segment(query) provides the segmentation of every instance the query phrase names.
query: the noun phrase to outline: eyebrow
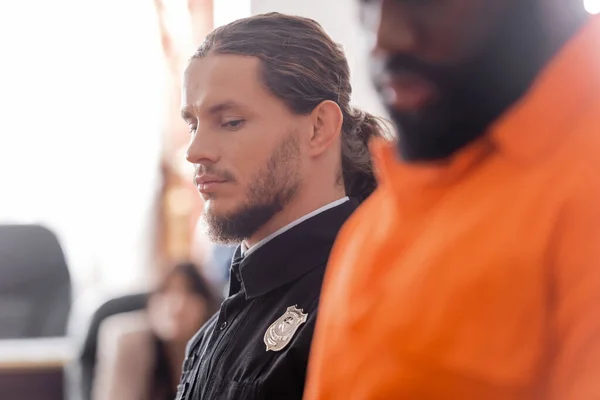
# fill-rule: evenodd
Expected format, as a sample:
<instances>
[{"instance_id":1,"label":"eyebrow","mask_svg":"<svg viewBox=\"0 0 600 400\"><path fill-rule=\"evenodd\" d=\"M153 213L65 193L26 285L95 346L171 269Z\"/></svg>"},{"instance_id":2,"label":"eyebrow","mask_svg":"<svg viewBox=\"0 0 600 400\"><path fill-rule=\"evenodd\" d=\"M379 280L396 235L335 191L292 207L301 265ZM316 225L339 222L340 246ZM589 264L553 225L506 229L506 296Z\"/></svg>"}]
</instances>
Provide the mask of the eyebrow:
<instances>
[{"instance_id":1,"label":"eyebrow","mask_svg":"<svg viewBox=\"0 0 600 400\"><path fill-rule=\"evenodd\" d=\"M233 109L242 109L246 107L230 100L218 103L209 107L208 112L210 114L215 114ZM195 108L186 106L181 111L181 117L185 120L194 118L190 110Z\"/></svg>"}]
</instances>

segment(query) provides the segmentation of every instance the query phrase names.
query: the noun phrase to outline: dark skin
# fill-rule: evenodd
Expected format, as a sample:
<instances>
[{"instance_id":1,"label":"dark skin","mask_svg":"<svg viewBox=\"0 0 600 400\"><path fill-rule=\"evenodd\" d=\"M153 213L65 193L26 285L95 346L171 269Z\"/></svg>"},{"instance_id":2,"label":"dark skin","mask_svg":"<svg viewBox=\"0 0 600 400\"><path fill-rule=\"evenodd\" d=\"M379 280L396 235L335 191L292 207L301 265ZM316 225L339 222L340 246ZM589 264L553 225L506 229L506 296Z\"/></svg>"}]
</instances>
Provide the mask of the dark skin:
<instances>
[{"instance_id":1,"label":"dark skin","mask_svg":"<svg viewBox=\"0 0 600 400\"><path fill-rule=\"evenodd\" d=\"M362 0L361 5L363 23L374 35L374 46L371 59L374 80L380 94L399 130L399 151L403 158L415 162L446 159L484 133L490 124L497 119L526 92L539 73L570 38L576 34L587 18L582 0Z\"/></svg>"}]
</instances>

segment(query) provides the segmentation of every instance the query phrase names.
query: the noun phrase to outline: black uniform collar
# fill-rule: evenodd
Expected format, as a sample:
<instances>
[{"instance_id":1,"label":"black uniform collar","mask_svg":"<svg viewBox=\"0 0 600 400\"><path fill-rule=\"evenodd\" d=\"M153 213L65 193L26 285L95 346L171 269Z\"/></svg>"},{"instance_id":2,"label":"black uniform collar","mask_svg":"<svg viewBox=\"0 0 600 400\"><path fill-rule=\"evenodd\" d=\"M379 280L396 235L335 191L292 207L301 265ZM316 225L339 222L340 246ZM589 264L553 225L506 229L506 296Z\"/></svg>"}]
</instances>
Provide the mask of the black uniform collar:
<instances>
[{"instance_id":1,"label":"black uniform collar","mask_svg":"<svg viewBox=\"0 0 600 400\"><path fill-rule=\"evenodd\" d=\"M359 205L355 199L350 200L316 215L295 226L274 238L247 256L242 258L240 246L236 251L232 268L230 288L238 288L240 284L244 290L248 299L257 297L299 278L313 269L326 264L333 244L338 232L345 221Z\"/></svg>"}]
</instances>

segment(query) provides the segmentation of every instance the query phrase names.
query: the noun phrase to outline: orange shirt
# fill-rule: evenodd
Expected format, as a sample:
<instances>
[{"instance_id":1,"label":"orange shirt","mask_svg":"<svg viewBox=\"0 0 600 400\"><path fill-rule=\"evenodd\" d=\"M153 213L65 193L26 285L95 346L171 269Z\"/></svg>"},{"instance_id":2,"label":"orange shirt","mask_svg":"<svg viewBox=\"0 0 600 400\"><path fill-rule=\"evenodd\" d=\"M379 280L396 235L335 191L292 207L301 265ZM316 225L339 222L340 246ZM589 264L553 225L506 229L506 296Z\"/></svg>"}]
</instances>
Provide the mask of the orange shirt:
<instances>
[{"instance_id":1,"label":"orange shirt","mask_svg":"<svg viewBox=\"0 0 600 400\"><path fill-rule=\"evenodd\" d=\"M354 215L341 232L330 259L311 356L305 400L438 399L466 400L525 399L581 400L600 399L600 19L596 18L564 47L537 80L527 95L492 126L489 133L444 164L406 164L396 160L393 146L379 145L375 152L381 186Z\"/></svg>"}]
</instances>

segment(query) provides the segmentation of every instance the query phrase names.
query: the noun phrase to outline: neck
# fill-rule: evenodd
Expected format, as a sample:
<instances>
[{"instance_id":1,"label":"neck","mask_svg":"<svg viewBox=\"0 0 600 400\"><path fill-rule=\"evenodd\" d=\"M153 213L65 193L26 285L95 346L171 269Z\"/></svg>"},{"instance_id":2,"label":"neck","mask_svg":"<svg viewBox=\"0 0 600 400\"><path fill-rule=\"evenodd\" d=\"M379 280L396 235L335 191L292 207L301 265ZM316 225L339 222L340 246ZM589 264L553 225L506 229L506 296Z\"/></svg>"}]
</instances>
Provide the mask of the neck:
<instances>
[{"instance_id":1,"label":"neck","mask_svg":"<svg viewBox=\"0 0 600 400\"><path fill-rule=\"evenodd\" d=\"M246 247L251 247L273 233L287 225L309 213L346 196L343 186L336 185L334 189L319 191L305 187L301 188L296 196L291 202L287 204L283 210L275 215L249 238L245 241Z\"/></svg>"}]
</instances>

